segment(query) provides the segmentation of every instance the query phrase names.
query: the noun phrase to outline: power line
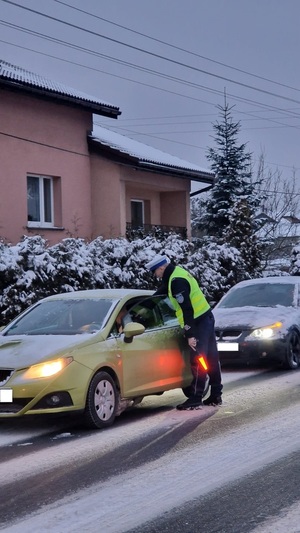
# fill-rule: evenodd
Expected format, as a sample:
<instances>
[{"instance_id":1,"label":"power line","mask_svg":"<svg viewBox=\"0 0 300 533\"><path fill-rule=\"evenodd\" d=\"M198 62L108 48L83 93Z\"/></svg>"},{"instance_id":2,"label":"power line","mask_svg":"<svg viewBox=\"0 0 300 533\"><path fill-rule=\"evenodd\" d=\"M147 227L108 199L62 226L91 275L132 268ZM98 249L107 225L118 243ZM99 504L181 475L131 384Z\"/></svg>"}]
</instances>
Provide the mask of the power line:
<instances>
[{"instance_id":1,"label":"power line","mask_svg":"<svg viewBox=\"0 0 300 533\"><path fill-rule=\"evenodd\" d=\"M181 83L196 88L219 95L223 95L223 92L210 88L189 82L173 76L168 76L164 73L162 73L141 67L124 61L124 62L115 58L108 58L110 57L103 54L98 54L95 52L73 44L65 41L61 41L52 37L41 34L32 30L27 29L23 31L25 31L34 35L38 37L43 38L50 40L54 42L58 42L63 45L68 46L72 48L81 50L85 53L89 53L95 55L97 55L107 60L114 60L131 68L134 68L138 70L142 70L156 76L160 77L164 77L168 79L177 83ZM168 93L196 101L200 101L209 105L216 105L210 102L182 94L149 84L133 80L127 77L118 76L108 72L74 62L63 59L59 57L53 56L49 54L44 54L35 50L28 48L12 44L12 46L16 46L20 48L44 55L62 61L79 66L79 67L86 68L111 76L148 87ZM269 111L276 111L284 114L286 119L289 118L295 118L299 115L291 112L293 111L281 109L277 107L259 103L252 100L239 97L235 95L229 94L230 97L240 102L244 102L248 103L252 105L260 106L262 109L255 112L270 110ZM113 41L123 45L131 47L131 46L121 42L122 41L117 41L88 30L75 25L70 24L66 22L47 15L34 10L32 10L14 2L7 0L1 0L7 3L23 9L26 9L37 14L71 26L83 31L94 34L100 37L106 38ZM168 142L176 142L169 139L164 139L160 137L155 137L153 134L152 137L160 140L164 140ZM287 124L277 123L283 127L293 127L297 128L298 127L293 125ZM154 55L150 52L144 50L140 48L134 47L136 49L142 52L148 53L150 55ZM150 135L133 132L130 132L134 135L142 135L150 137L152 136ZM193 146L186 143L178 142L176 143L185 146ZM162 56L158 56L164 60L174 62ZM265 120L276 122L274 119L266 118ZM234 68L219 62L215 62L224 65L229 68ZM174 46L168 43L160 42L172 47ZM150 39L152 38L144 34L140 34ZM279 97L289 99L285 97L279 94ZM278 166L285 166L288 168L296 168L283 165ZM195 148L204 149L204 148L195 146ZM15 25L11 25L16 29L18 27ZM246 71L241 71L250 75L252 74L246 72ZM54 0L62 4L64 3L57 0ZM110 21L103 19L105 21L114 24ZM284 87L288 88L295 89L294 88L287 86ZM205 59L210 60L209 59L199 55L201 57ZM253 116L257 119L260 119L260 117ZM192 52L190 53L193 55L198 55ZM5 22L6 26L10 24ZM186 67L185 63L181 65ZM229 81L234 83L233 79ZM127 31L135 31L129 29ZM283 86L285 84L277 84ZM278 83L270 80L273 83ZM175 46L173 48L180 48ZM182 51L189 52L182 49ZM267 78L263 80L268 81ZM6 40L1 42L7 42ZM269 163L273 165L275 163ZM250 88L252 86L247 86ZM291 116L286 116L288 114ZM156 54L153 56L157 56Z\"/></svg>"},{"instance_id":2,"label":"power line","mask_svg":"<svg viewBox=\"0 0 300 533\"><path fill-rule=\"evenodd\" d=\"M56 42L64 46L80 50L86 53L97 56L109 61L113 61L130 67L131 68L144 71L153 75L160 77L190 86L194 88L199 88L202 90L218 94L222 94L220 91L197 84L189 82L180 78L163 73L134 64L103 54L94 51L53 37L41 33L34 30L31 30L2 20L1 24L8 26L23 32L27 33L52 42ZM286 110L282 110L279 108L272 106L267 106L271 109L275 109L285 115L290 114L293 116L300 116L300 114ZM240 101L245 101L253 103L253 101L232 95L229 92L229 96ZM211 105L211 102L198 99L196 100ZM267 104L262 104L255 102L256 105L261 105L265 110ZM289 125L278 122L278 124L289 127ZM273 118L268 121L276 122ZM9 44L7 41L1 41ZM134 80L129 80L137 83ZM111 74L106 72L105 74Z\"/></svg>"},{"instance_id":3,"label":"power line","mask_svg":"<svg viewBox=\"0 0 300 533\"><path fill-rule=\"evenodd\" d=\"M158 140L167 142L173 144L177 144L181 146L185 146L191 148L195 148L203 151L207 151L208 147L204 147L196 145L189 143L185 143L181 141L180 142L172 139L168 139L163 137L160 137L154 134L144 133L140 133L142 132L137 133L127 128L118 128L117 129L121 129L129 134L134 136L138 135L140 136L152 138ZM276 168L280 167L285 168L289 170L300 170L300 168L292 165L287 165L266 161L264 162L268 165L276 166ZM110 127L106 128L106 129L119 133L116 131L116 127L114 124L114 130ZM102 123L95 121L94 120L94 124L103 127ZM260 159L254 159L252 160L258 162Z\"/></svg>"},{"instance_id":4,"label":"power line","mask_svg":"<svg viewBox=\"0 0 300 533\"><path fill-rule=\"evenodd\" d=\"M1 20L0 23L18 30L38 37L47 40L61 44L61 45L80 50L86 53L97 56L109 61L113 61L134 69L143 71L155 76L164 78L175 82L181 84L196 88L219 95L223 95L224 92L201 85L173 76L167 75L167 74L121 60L74 44L31 30ZM215 105L210 102L197 98L194 98L190 96L184 95L158 87L120 76L111 74L111 73L57 57L19 45L16 45L7 41L1 40L0 41L1 42L50 57L96 71L135 83L137 83L166 92L205 103L209 105ZM265 110L275 110L285 115L287 114L293 117L300 117L300 114L273 106L266 104L262 104L256 101L244 98L228 93L228 96L236 100L260 106ZM270 121L274 121L274 119L265 119ZM286 123L282 125L289 127Z\"/></svg>"},{"instance_id":5,"label":"power line","mask_svg":"<svg viewBox=\"0 0 300 533\"><path fill-rule=\"evenodd\" d=\"M211 76L224 81L249 89L271 96L300 104L300 101L289 97L280 95L266 90L255 87L245 83L230 79L230 78L206 71L206 70L191 66L184 63L161 55L121 41L119 40L82 27L72 23L64 21L60 19L25 6L23 6L11 0L1 0L1 1L22 9L39 15L46 18L89 34L95 36L99 37L134 50L171 63L205 75Z\"/></svg>"},{"instance_id":6,"label":"power line","mask_svg":"<svg viewBox=\"0 0 300 533\"><path fill-rule=\"evenodd\" d=\"M66 6L74 10L88 15L96 19L101 20L107 23L120 28L124 29L129 32L136 34L158 43L183 52L216 64L236 71L261 80L286 88L299 92L300 89L290 86L250 72L241 69L207 57L194 52L172 44L157 38L155 38L146 34L132 29L99 16L84 10L71 5L61 0L54 0L55 2Z\"/></svg>"}]
</instances>

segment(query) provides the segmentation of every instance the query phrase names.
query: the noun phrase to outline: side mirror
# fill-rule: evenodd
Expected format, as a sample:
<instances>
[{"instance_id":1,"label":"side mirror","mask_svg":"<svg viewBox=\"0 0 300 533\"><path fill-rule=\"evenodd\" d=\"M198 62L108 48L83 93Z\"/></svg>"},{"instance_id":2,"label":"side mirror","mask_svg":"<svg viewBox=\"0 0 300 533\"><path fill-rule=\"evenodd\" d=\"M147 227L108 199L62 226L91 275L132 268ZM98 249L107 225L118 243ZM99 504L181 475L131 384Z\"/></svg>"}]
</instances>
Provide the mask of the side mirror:
<instances>
[{"instance_id":1,"label":"side mirror","mask_svg":"<svg viewBox=\"0 0 300 533\"><path fill-rule=\"evenodd\" d=\"M126 324L123 331L124 335L124 342L129 343L133 342L132 341L134 336L143 334L145 330L145 328L142 324L135 322L131 322Z\"/></svg>"}]
</instances>

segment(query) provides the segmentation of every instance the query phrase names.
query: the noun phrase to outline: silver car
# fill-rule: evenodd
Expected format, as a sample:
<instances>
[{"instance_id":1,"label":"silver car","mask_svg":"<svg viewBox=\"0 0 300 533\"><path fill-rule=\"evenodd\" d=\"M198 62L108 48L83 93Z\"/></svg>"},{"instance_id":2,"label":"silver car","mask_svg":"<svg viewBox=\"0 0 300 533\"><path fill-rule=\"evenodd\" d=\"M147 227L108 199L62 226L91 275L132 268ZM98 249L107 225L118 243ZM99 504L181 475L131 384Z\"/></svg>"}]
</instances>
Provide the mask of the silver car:
<instances>
[{"instance_id":1,"label":"silver car","mask_svg":"<svg viewBox=\"0 0 300 533\"><path fill-rule=\"evenodd\" d=\"M256 364L261 361L279 364L282 368L294 370L300 366L300 277L294 276L283 276L248 280L238 283L227 292L213 310L215 318L215 328L220 358L221 363L235 363Z\"/></svg>"}]
</instances>

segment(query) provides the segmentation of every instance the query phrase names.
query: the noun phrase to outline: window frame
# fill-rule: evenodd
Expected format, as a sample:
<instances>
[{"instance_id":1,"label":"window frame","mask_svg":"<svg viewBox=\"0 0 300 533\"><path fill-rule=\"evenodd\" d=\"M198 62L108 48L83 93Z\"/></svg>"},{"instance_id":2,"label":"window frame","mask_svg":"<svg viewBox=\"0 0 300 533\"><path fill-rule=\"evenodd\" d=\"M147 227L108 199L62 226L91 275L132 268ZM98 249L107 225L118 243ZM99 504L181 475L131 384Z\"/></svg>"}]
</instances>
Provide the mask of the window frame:
<instances>
[{"instance_id":1,"label":"window frame","mask_svg":"<svg viewBox=\"0 0 300 533\"><path fill-rule=\"evenodd\" d=\"M41 228L39 227L48 228L54 228L54 179L52 176L40 175L28 174L27 177L27 223L28 227L35 228ZM29 220L28 187L28 178L33 178L38 180L39 188L38 187L39 201L39 216L40 220L34 221ZM50 222L45 220L45 185L46 181L50 183Z\"/></svg>"}]
</instances>

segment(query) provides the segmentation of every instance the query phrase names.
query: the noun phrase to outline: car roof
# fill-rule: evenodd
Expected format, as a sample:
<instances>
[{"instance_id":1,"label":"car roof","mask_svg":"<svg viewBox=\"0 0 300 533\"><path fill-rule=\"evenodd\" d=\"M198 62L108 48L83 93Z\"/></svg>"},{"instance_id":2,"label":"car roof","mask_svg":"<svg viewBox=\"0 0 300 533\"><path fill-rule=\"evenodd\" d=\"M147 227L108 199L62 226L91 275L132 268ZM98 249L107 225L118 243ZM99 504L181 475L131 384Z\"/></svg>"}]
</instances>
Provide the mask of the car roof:
<instances>
[{"instance_id":1,"label":"car roof","mask_svg":"<svg viewBox=\"0 0 300 533\"><path fill-rule=\"evenodd\" d=\"M260 283L295 283L300 283L300 276L272 276L274 277L253 278L255 279L246 280L239 282L231 288L243 286Z\"/></svg>"},{"instance_id":2,"label":"car roof","mask_svg":"<svg viewBox=\"0 0 300 533\"><path fill-rule=\"evenodd\" d=\"M88 290L84 290L76 291L61 293L44 298L43 300L70 299L83 299L87 298L96 299L111 299L120 300L120 299L132 296L132 297L139 296L151 296L155 292L150 290L130 289L92 289Z\"/></svg>"}]
</instances>

